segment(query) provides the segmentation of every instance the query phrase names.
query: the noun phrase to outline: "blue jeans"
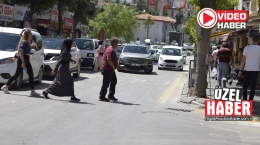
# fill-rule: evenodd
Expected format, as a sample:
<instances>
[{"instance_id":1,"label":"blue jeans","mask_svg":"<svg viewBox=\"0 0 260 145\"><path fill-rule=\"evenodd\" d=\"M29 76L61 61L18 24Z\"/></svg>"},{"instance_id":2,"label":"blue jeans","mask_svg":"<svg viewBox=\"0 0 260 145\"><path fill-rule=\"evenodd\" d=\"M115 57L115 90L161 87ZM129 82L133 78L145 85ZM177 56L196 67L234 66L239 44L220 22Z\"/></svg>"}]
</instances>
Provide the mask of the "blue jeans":
<instances>
[{"instance_id":1,"label":"blue jeans","mask_svg":"<svg viewBox=\"0 0 260 145\"><path fill-rule=\"evenodd\" d=\"M227 77L229 72L229 63L221 62L219 62L218 65L218 85L221 86L222 86L222 80L224 77L227 81Z\"/></svg>"}]
</instances>

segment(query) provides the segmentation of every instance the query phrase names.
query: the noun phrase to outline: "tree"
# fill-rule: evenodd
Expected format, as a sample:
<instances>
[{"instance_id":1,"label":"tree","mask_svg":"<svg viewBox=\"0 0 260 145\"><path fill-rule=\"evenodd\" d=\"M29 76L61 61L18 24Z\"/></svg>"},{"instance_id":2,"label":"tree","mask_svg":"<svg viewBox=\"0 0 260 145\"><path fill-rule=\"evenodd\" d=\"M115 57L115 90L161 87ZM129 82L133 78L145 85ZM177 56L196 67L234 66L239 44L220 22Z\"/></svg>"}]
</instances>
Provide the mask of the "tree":
<instances>
[{"instance_id":1,"label":"tree","mask_svg":"<svg viewBox=\"0 0 260 145\"><path fill-rule=\"evenodd\" d=\"M145 0L138 0L137 3L137 10L138 12L142 12L147 9L146 6L147 5Z\"/></svg>"},{"instance_id":2,"label":"tree","mask_svg":"<svg viewBox=\"0 0 260 145\"><path fill-rule=\"evenodd\" d=\"M150 17L149 15L147 19L143 21L143 23L145 27L146 29L147 27L147 40L148 38L149 34L148 36L149 32L149 26L154 24L154 20L153 22L151 15Z\"/></svg>"},{"instance_id":3,"label":"tree","mask_svg":"<svg viewBox=\"0 0 260 145\"><path fill-rule=\"evenodd\" d=\"M30 9L30 11L28 15L29 20L30 24L32 22L33 14L43 14L47 12L48 10L49 9L53 7L53 6L56 2L56 0L11 0L11 2L19 5L28 5Z\"/></svg>"},{"instance_id":4,"label":"tree","mask_svg":"<svg viewBox=\"0 0 260 145\"><path fill-rule=\"evenodd\" d=\"M209 51L210 47L210 41L211 29L207 29L201 28L201 32L199 36L196 33L196 16L193 16L189 21L187 27L188 31L193 39L198 44L197 49L197 56L198 54L196 65L195 87L194 91L194 95L201 98L206 98L207 96L206 91L207 73L206 75L207 69L205 63L206 55ZM187 1L191 4L195 4L196 6L200 6L200 9L206 8L219 9L229 9L237 5L238 4L238 0L212 0L208 1L204 0L189 0Z\"/></svg>"},{"instance_id":5,"label":"tree","mask_svg":"<svg viewBox=\"0 0 260 145\"><path fill-rule=\"evenodd\" d=\"M163 14L161 15L168 17L169 14L168 13L166 10L163 10Z\"/></svg>"},{"instance_id":6,"label":"tree","mask_svg":"<svg viewBox=\"0 0 260 145\"><path fill-rule=\"evenodd\" d=\"M74 29L73 38L77 37L76 36L76 25L80 22L84 24L87 24L90 17L90 16L94 16L95 8L96 10L95 5L95 1L93 0L75 0L75 1L74 5L69 8L75 13L73 17L74 23L75 21L73 28Z\"/></svg>"},{"instance_id":7,"label":"tree","mask_svg":"<svg viewBox=\"0 0 260 145\"><path fill-rule=\"evenodd\" d=\"M106 5L103 12L97 15L95 19L94 20L90 20L89 25L94 27L94 31L92 32L91 37L96 38L100 37L99 36L100 29L103 28L105 29L107 22L107 29L105 33L106 33L106 38L117 37L123 37L128 41L130 41L134 36L133 30L137 27L137 12L128 7L126 7L121 3L116 5L110 4Z\"/></svg>"}]
</instances>

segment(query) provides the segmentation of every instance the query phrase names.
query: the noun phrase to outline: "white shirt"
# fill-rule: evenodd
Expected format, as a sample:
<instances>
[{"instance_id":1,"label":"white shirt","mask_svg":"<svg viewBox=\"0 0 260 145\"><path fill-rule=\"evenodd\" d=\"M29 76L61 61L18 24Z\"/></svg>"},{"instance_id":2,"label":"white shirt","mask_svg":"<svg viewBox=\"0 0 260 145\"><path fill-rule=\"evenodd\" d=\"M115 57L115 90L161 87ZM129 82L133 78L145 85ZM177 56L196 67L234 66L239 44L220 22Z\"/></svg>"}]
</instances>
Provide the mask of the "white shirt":
<instances>
[{"instance_id":1,"label":"white shirt","mask_svg":"<svg viewBox=\"0 0 260 145\"><path fill-rule=\"evenodd\" d=\"M213 59L215 61L217 56L218 50L217 48L216 51L215 49L212 53Z\"/></svg>"},{"instance_id":2,"label":"white shirt","mask_svg":"<svg viewBox=\"0 0 260 145\"><path fill-rule=\"evenodd\" d=\"M249 45L244 48L243 55L246 56L246 60L244 70L247 71L260 71L259 67L260 65L260 46L256 45Z\"/></svg>"}]
</instances>

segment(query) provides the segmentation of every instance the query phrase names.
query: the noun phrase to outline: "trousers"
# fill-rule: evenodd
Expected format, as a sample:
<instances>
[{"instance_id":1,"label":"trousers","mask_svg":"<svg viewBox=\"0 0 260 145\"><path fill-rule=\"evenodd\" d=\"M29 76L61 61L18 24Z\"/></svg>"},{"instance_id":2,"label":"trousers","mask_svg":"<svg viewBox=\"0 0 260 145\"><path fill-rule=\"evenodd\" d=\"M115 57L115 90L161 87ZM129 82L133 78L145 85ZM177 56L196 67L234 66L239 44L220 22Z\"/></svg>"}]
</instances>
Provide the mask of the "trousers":
<instances>
[{"instance_id":1,"label":"trousers","mask_svg":"<svg viewBox=\"0 0 260 145\"><path fill-rule=\"evenodd\" d=\"M253 100L255 93L256 85L259 73L258 71L244 71L243 88L243 100L247 100L248 98L247 93L247 89L249 85L250 82L250 91L249 100Z\"/></svg>"},{"instance_id":2,"label":"trousers","mask_svg":"<svg viewBox=\"0 0 260 145\"><path fill-rule=\"evenodd\" d=\"M101 74L103 75L103 82L100 93L100 99L104 99L107 93L107 90L109 86L109 91L108 98L113 98L114 96L117 82L117 78L115 72L112 70L101 70Z\"/></svg>"}]
</instances>

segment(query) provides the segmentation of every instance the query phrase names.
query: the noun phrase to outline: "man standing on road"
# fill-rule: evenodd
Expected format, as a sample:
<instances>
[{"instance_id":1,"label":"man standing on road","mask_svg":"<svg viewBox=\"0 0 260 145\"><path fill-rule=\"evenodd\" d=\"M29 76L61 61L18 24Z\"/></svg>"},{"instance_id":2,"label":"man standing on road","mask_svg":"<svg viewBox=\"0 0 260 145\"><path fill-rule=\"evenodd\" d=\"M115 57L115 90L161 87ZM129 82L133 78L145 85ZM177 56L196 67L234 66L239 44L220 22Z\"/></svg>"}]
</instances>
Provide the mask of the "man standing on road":
<instances>
[{"instance_id":1,"label":"man standing on road","mask_svg":"<svg viewBox=\"0 0 260 145\"><path fill-rule=\"evenodd\" d=\"M240 66L239 77L242 77L242 72L244 76L243 89L243 100L247 100L248 98L247 93L247 89L250 81L250 93L249 100L253 100L255 93L256 85L258 77L259 71L260 71L259 69L260 63L259 65L260 59L260 47L258 44L260 40L260 37L258 36L253 36L252 41L253 39L253 44L245 47L243 53L243 57ZM244 72L241 71L245 70L244 71Z\"/></svg>"},{"instance_id":2,"label":"man standing on road","mask_svg":"<svg viewBox=\"0 0 260 145\"><path fill-rule=\"evenodd\" d=\"M216 60L218 51L220 48L219 44L218 46L214 46L213 45L214 49L211 55L212 55L212 67L214 67L214 63ZM215 77L216 81L217 79L217 77ZM212 78L213 80L214 78L214 77ZM213 68L212 69L213 71Z\"/></svg>"},{"instance_id":3,"label":"man standing on road","mask_svg":"<svg viewBox=\"0 0 260 145\"><path fill-rule=\"evenodd\" d=\"M101 71L101 73L103 76L103 83L101 89L99 99L100 97L100 101L102 101L109 102L110 100L115 101L119 100L114 97L116 84L117 84L117 78L115 72L116 69L118 65L118 63L115 50L114 50L118 45L119 42L117 38L112 38L111 41L111 46L110 46L105 50L104 55L104 59ZM110 85L108 97L108 99L105 97L107 93L107 89L109 86Z\"/></svg>"},{"instance_id":4,"label":"man standing on road","mask_svg":"<svg viewBox=\"0 0 260 145\"><path fill-rule=\"evenodd\" d=\"M226 42L222 43L222 48L218 50L217 56L215 61L214 66L215 68L217 65L217 60L218 62L218 83L219 87L221 87L223 82L223 87L225 88L226 86L227 78L229 71L230 67L229 64L231 63L232 57L232 53L230 49L229 49L227 44L225 43Z\"/></svg>"}]
</instances>

